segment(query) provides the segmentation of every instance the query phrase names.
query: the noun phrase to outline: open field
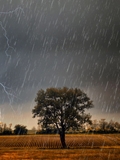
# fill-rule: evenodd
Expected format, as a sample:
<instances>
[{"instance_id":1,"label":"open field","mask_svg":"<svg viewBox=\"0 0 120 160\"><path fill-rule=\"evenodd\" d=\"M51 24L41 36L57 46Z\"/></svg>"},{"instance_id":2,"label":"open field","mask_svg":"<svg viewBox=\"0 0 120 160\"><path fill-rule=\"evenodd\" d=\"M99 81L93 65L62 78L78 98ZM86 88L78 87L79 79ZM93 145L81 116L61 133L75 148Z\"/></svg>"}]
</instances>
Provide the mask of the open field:
<instances>
[{"instance_id":1,"label":"open field","mask_svg":"<svg viewBox=\"0 0 120 160\"><path fill-rule=\"evenodd\" d=\"M0 136L0 160L9 159L34 159L45 160L49 159L54 160L58 160L62 159L67 160L75 160L73 159L80 160L95 160L93 159L102 160L120 160L120 134L116 134L98 135L92 135L82 134L80 135L67 135L66 138L66 144L67 142L68 149L63 150L62 148L61 150L61 144L59 139L59 135L35 135L15 136Z\"/></svg>"}]
</instances>

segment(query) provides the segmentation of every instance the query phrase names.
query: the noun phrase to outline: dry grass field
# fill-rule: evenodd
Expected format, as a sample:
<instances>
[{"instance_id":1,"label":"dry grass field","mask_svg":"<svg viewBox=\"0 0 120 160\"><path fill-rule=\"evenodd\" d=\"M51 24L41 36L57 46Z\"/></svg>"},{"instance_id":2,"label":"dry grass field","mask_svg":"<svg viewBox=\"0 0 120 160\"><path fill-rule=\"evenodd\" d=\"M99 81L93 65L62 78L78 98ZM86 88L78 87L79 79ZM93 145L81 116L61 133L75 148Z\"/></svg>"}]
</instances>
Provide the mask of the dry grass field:
<instances>
[{"instance_id":1,"label":"dry grass field","mask_svg":"<svg viewBox=\"0 0 120 160\"><path fill-rule=\"evenodd\" d=\"M40 160L88 160L120 160L120 134L113 134L99 135L95 135L91 134L91 135L84 134L78 135L66 135L66 141L68 148L69 149L61 149L61 144L59 139L59 135L35 135L15 136L0 136L0 160L19 160L17 159L24 160L31 159L31 160L35 159Z\"/></svg>"}]
</instances>

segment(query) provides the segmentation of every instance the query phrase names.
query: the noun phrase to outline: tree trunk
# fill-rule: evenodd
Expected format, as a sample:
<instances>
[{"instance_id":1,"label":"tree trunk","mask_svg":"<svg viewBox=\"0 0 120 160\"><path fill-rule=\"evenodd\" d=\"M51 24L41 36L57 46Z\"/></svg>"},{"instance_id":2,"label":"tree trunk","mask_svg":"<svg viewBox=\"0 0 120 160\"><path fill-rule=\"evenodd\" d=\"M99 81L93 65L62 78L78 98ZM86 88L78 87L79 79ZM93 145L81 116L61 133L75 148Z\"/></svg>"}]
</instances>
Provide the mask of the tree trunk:
<instances>
[{"instance_id":1,"label":"tree trunk","mask_svg":"<svg viewBox=\"0 0 120 160\"><path fill-rule=\"evenodd\" d=\"M65 140L65 132L63 131L61 132L60 133L60 138L62 146L62 148L65 148L63 149L67 148L67 146Z\"/></svg>"}]
</instances>

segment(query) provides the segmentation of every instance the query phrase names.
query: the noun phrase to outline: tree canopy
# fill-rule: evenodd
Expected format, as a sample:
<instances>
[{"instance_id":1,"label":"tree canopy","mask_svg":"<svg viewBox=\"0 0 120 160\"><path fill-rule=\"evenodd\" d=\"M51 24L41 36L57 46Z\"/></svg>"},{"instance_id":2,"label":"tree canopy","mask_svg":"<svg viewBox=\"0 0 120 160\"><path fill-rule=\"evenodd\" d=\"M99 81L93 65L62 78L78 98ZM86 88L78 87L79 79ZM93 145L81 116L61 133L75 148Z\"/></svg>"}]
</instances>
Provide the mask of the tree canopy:
<instances>
[{"instance_id":1,"label":"tree canopy","mask_svg":"<svg viewBox=\"0 0 120 160\"><path fill-rule=\"evenodd\" d=\"M14 129L15 127L14 132L14 134L18 135L22 135L27 134L27 130L28 131L26 127L26 126L18 124L16 125L15 125Z\"/></svg>"},{"instance_id":2,"label":"tree canopy","mask_svg":"<svg viewBox=\"0 0 120 160\"><path fill-rule=\"evenodd\" d=\"M89 97L82 91L80 89L74 88L76 89L64 87L62 88L49 88L45 90L42 89L38 91L37 96L35 99L36 105L32 111L34 119L35 117L39 117L38 121L39 125L41 123L43 128L48 128L52 126L53 127L54 126L58 131L62 145L63 148L66 148L65 137L65 131L69 130L70 128L73 130L78 130L81 126L82 124L87 123L91 123L91 119L90 121L91 116L90 114L86 114L85 111L85 110L93 107L93 104Z\"/></svg>"}]
</instances>

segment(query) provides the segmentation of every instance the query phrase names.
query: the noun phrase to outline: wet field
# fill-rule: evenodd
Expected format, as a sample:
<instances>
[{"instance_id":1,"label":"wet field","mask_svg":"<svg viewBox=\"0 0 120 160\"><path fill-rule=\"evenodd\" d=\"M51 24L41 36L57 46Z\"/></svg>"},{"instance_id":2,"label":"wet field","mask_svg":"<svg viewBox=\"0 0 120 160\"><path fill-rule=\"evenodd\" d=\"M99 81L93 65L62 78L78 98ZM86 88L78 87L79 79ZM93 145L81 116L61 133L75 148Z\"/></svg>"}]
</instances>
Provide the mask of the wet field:
<instances>
[{"instance_id":1,"label":"wet field","mask_svg":"<svg viewBox=\"0 0 120 160\"><path fill-rule=\"evenodd\" d=\"M0 159L37 159L41 160L46 159L57 160L61 159L70 160L75 160L73 159L80 160L84 159L88 160L92 160L94 159L101 160L119 160L120 158L120 134L114 134L96 135L90 134L92 135L80 134L82 135L77 134L75 135L71 134L73 135L66 135L66 141L68 148L69 149L61 149L61 146L62 147L60 142L59 135L34 135L14 136L0 136Z\"/></svg>"}]
</instances>

